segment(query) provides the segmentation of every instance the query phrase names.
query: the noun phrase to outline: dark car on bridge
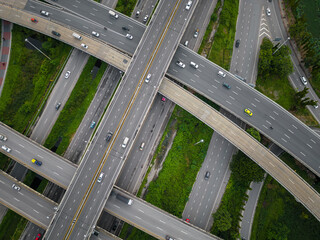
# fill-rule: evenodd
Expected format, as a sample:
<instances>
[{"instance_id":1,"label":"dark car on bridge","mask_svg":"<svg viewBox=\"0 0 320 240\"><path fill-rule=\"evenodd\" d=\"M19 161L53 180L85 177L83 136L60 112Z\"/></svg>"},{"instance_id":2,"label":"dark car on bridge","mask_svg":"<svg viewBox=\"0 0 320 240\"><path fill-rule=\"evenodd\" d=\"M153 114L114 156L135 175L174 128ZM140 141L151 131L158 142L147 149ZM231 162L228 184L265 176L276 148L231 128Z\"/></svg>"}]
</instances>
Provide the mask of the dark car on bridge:
<instances>
[{"instance_id":1,"label":"dark car on bridge","mask_svg":"<svg viewBox=\"0 0 320 240\"><path fill-rule=\"evenodd\" d=\"M240 44L240 39L238 39L237 41L236 39L235 47L238 48Z\"/></svg>"}]
</instances>

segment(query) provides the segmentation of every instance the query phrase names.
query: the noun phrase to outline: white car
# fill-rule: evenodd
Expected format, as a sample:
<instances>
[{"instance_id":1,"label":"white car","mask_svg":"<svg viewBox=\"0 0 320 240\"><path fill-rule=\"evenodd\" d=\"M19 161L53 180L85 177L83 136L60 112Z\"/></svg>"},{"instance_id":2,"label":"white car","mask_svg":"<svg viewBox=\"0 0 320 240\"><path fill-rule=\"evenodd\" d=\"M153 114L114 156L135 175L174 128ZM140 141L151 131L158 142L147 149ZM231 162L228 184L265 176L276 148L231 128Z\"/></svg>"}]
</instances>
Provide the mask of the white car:
<instances>
[{"instance_id":1,"label":"white car","mask_svg":"<svg viewBox=\"0 0 320 240\"><path fill-rule=\"evenodd\" d=\"M300 79L303 84L303 85L307 85L307 81L305 77L304 76L300 76Z\"/></svg>"},{"instance_id":2,"label":"white car","mask_svg":"<svg viewBox=\"0 0 320 240\"><path fill-rule=\"evenodd\" d=\"M126 38L130 39L131 41L133 38L134 37L130 34L126 34Z\"/></svg>"},{"instance_id":3,"label":"white car","mask_svg":"<svg viewBox=\"0 0 320 240\"><path fill-rule=\"evenodd\" d=\"M42 10L40 12L41 15L48 17L49 16L49 12Z\"/></svg>"},{"instance_id":4,"label":"white car","mask_svg":"<svg viewBox=\"0 0 320 240\"><path fill-rule=\"evenodd\" d=\"M150 73L149 73L146 78L145 81L147 83L150 81L151 75Z\"/></svg>"},{"instance_id":5,"label":"white car","mask_svg":"<svg viewBox=\"0 0 320 240\"><path fill-rule=\"evenodd\" d=\"M20 187L14 184L13 183L12 188L18 191L20 191Z\"/></svg>"},{"instance_id":6,"label":"white car","mask_svg":"<svg viewBox=\"0 0 320 240\"><path fill-rule=\"evenodd\" d=\"M186 10L190 10L192 3L192 1L188 1L187 5L186 6Z\"/></svg>"},{"instance_id":7,"label":"white car","mask_svg":"<svg viewBox=\"0 0 320 240\"><path fill-rule=\"evenodd\" d=\"M193 68L198 69L198 64L197 64L194 62L190 62L190 64Z\"/></svg>"},{"instance_id":8,"label":"white car","mask_svg":"<svg viewBox=\"0 0 320 240\"><path fill-rule=\"evenodd\" d=\"M267 8L266 11L267 16L271 16L271 12L270 8Z\"/></svg>"},{"instance_id":9,"label":"white car","mask_svg":"<svg viewBox=\"0 0 320 240\"><path fill-rule=\"evenodd\" d=\"M87 45L83 43L82 42L81 47L82 47L86 49L88 49L88 45Z\"/></svg>"},{"instance_id":10,"label":"white car","mask_svg":"<svg viewBox=\"0 0 320 240\"><path fill-rule=\"evenodd\" d=\"M4 145L2 147L3 150L9 153L10 151L11 153L11 149L8 147Z\"/></svg>"},{"instance_id":11,"label":"white car","mask_svg":"<svg viewBox=\"0 0 320 240\"><path fill-rule=\"evenodd\" d=\"M187 48L188 44L188 40L184 42L184 46L186 46Z\"/></svg>"},{"instance_id":12,"label":"white car","mask_svg":"<svg viewBox=\"0 0 320 240\"><path fill-rule=\"evenodd\" d=\"M4 135L0 134L0 140L5 141L7 140L7 137Z\"/></svg>"},{"instance_id":13,"label":"white car","mask_svg":"<svg viewBox=\"0 0 320 240\"><path fill-rule=\"evenodd\" d=\"M176 62L176 63L179 67L184 68L185 68L185 64L183 62L179 61Z\"/></svg>"},{"instance_id":14,"label":"white car","mask_svg":"<svg viewBox=\"0 0 320 240\"><path fill-rule=\"evenodd\" d=\"M68 71L66 72L64 77L67 79L68 79L71 73L72 72Z\"/></svg>"},{"instance_id":15,"label":"white car","mask_svg":"<svg viewBox=\"0 0 320 240\"><path fill-rule=\"evenodd\" d=\"M195 37L193 38L197 38L199 34L199 29L196 29L193 36Z\"/></svg>"},{"instance_id":16,"label":"white car","mask_svg":"<svg viewBox=\"0 0 320 240\"><path fill-rule=\"evenodd\" d=\"M94 31L92 31L92 35L96 37L99 37L99 33L98 33Z\"/></svg>"},{"instance_id":17,"label":"white car","mask_svg":"<svg viewBox=\"0 0 320 240\"><path fill-rule=\"evenodd\" d=\"M146 15L143 20L144 23L146 23L148 19L148 17L150 16Z\"/></svg>"}]
</instances>

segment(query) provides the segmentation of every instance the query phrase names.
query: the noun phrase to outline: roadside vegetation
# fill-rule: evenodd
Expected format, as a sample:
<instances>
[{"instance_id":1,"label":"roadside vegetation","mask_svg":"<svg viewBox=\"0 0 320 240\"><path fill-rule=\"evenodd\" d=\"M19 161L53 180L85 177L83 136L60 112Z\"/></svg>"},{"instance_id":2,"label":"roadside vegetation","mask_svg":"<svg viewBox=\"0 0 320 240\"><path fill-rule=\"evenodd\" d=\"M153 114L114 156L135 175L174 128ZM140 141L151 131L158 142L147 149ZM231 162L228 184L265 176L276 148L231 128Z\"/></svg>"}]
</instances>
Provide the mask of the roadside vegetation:
<instances>
[{"instance_id":1,"label":"roadside vegetation","mask_svg":"<svg viewBox=\"0 0 320 240\"><path fill-rule=\"evenodd\" d=\"M252 181L259 182L263 180L264 174L264 170L260 167L243 153L244 152L239 151L235 156L234 154L230 167L231 173L230 178L218 209L213 215L214 221L211 233L220 237L224 239L240 239L239 228L239 222L241 218L241 212L245 203L248 198L246 192L249 188ZM261 141L260 133L253 128L250 128L246 131L258 141Z\"/></svg>"},{"instance_id":2,"label":"roadside vegetation","mask_svg":"<svg viewBox=\"0 0 320 240\"><path fill-rule=\"evenodd\" d=\"M115 10L120 12L130 17L132 13L137 2L137 0L118 0Z\"/></svg>"},{"instance_id":3,"label":"roadside vegetation","mask_svg":"<svg viewBox=\"0 0 320 240\"><path fill-rule=\"evenodd\" d=\"M0 101L0 120L16 130L23 133L32 119L44 98L47 91L49 91L54 79L58 76L60 68L63 64L67 57L71 47L63 43L29 29L14 25L12 32L12 41L10 61ZM36 50L25 48L25 38L31 37L41 42L43 50L52 60L49 60ZM6 169L10 160L5 156L0 153L0 168L4 170Z\"/></svg>"},{"instance_id":4,"label":"roadside vegetation","mask_svg":"<svg viewBox=\"0 0 320 240\"><path fill-rule=\"evenodd\" d=\"M219 25L216 32L214 36L214 41L209 54L208 59L217 64L225 69L229 70L232 55L235 35L239 4L239 0L225 0L223 4L223 8L220 14L219 19Z\"/></svg>"},{"instance_id":5,"label":"roadside vegetation","mask_svg":"<svg viewBox=\"0 0 320 240\"><path fill-rule=\"evenodd\" d=\"M61 141L56 151L56 153L61 155L65 152L71 141L73 136L77 130L91 102L94 97L99 83L106 69L107 64L103 62L102 63L97 74L95 78L92 77L91 72L97 61L101 61L93 57L90 57L79 78L77 83L72 92L69 98L61 112L46 141L44 146L50 149L55 145L57 141L61 138Z\"/></svg>"},{"instance_id":6,"label":"roadside vegetation","mask_svg":"<svg viewBox=\"0 0 320 240\"><path fill-rule=\"evenodd\" d=\"M320 10L319 1L309 0L285 0L286 10L286 17L289 23L289 32L292 39L296 42L298 46L303 59L302 64L308 69L311 74L310 82L317 95L320 97L320 43L319 16Z\"/></svg>"},{"instance_id":7,"label":"roadside vegetation","mask_svg":"<svg viewBox=\"0 0 320 240\"><path fill-rule=\"evenodd\" d=\"M307 89L300 92L296 92L289 83L288 78L289 74L293 71L292 63L290 57L290 49L286 46L282 46L275 54L271 54L277 49L275 47L269 39L265 38L261 45L258 66L258 75L256 83L256 89L283 107L309 126L318 126L317 122L305 106L316 104L316 102L305 97Z\"/></svg>"}]
</instances>

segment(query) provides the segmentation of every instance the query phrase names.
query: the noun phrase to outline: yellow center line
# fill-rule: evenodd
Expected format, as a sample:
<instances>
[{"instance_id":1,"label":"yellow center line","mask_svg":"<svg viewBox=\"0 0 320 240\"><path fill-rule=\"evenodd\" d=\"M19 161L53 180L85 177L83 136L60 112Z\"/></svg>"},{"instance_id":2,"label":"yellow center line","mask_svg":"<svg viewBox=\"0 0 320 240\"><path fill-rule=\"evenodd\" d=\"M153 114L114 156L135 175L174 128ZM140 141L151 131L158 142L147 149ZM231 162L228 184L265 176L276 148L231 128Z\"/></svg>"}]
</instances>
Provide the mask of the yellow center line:
<instances>
[{"instance_id":1,"label":"yellow center line","mask_svg":"<svg viewBox=\"0 0 320 240\"><path fill-rule=\"evenodd\" d=\"M138 82L127 106L116 129L113 139L109 144L101 159L98 167L95 172L94 177L92 178L84 196L83 197L72 220L64 237L64 239L69 239L74 228L89 197L98 177L101 172L103 167L118 136L124 124L139 93L141 89L143 81L153 62L162 44L164 39L176 13L181 2L181 0L177 0L169 17L161 33L161 34L144 70L143 73Z\"/></svg>"}]
</instances>

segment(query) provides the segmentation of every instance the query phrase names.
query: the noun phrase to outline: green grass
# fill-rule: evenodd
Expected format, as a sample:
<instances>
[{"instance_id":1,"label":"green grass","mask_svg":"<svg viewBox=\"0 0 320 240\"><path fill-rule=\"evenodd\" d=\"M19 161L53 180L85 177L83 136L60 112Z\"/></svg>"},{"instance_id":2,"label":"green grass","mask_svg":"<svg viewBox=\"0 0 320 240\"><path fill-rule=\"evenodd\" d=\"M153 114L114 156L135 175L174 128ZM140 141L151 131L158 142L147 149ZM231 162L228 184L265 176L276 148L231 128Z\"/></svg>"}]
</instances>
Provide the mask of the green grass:
<instances>
[{"instance_id":1,"label":"green grass","mask_svg":"<svg viewBox=\"0 0 320 240\"><path fill-rule=\"evenodd\" d=\"M147 233L140 230L128 224L129 223L124 223L122 230L119 237L122 239L127 240L137 240L135 239L144 240L156 240L156 238L152 237L153 236L147 234Z\"/></svg>"},{"instance_id":2,"label":"green grass","mask_svg":"<svg viewBox=\"0 0 320 240\"><path fill-rule=\"evenodd\" d=\"M307 28L313 35L315 37L319 38L320 36L320 30L319 26L320 22L320 3L319 1L311 0L301 0L301 4L303 5L303 9L305 13L306 23L307 21Z\"/></svg>"},{"instance_id":3,"label":"green grass","mask_svg":"<svg viewBox=\"0 0 320 240\"><path fill-rule=\"evenodd\" d=\"M96 75L95 79L92 79L91 71L97 60L96 58L90 57L83 71L66 104L62 110L44 145L46 147L50 149L54 146L59 137L62 137L62 141L57 149L56 153L63 154L67 148L71 141L73 136L82 120L96 92L99 83L106 69L107 65L106 63L102 63L97 75Z\"/></svg>"},{"instance_id":4,"label":"green grass","mask_svg":"<svg viewBox=\"0 0 320 240\"><path fill-rule=\"evenodd\" d=\"M261 240L268 239L268 235L271 229L273 229L277 226L285 226L289 231L285 239L308 240L319 239L320 233L320 223L299 203L295 200L293 196L271 177L268 176L262 189L256 210L252 230L251 240Z\"/></svg>"},{"instance_id":5,"label":"green grass","mask_svg":"<svg viewBox=\"0 0 320 240\"><path fill-rule=\"evenodd\" d=\"M136 4L137 0L118 0L115 10L124 14L130 17L132 13L132 11L133 11Z\"/></svg>"},{"instance_id":6,"label":"green grass","mask_svg":"<svg viewBox=\"0 0 320 240\"><path fill-rule=\"evenodd\" d=\"M8 210L1 223L0 228L0 239L2 240L4 239L17 240L21 237L20 236L24 229L25 224L29 221L23 218L18 214L12 211L13 210Z\"/></svg>"},{"instance_id":7,"label":"green grass","mask_svg":"<svg viewBox=\"0 0 320 240\"><path fill-rule=\"evenodd\" d=\"M235 35L236 29L236 23L238 14L239 0L225 0L223 5L223 9L220 15L219 25L217 30L214 36L214 41L211 50L209 54L208 59L217 64L225 69L229 69L230 64L232 55Z\"/></svg>"}]
</instances>

